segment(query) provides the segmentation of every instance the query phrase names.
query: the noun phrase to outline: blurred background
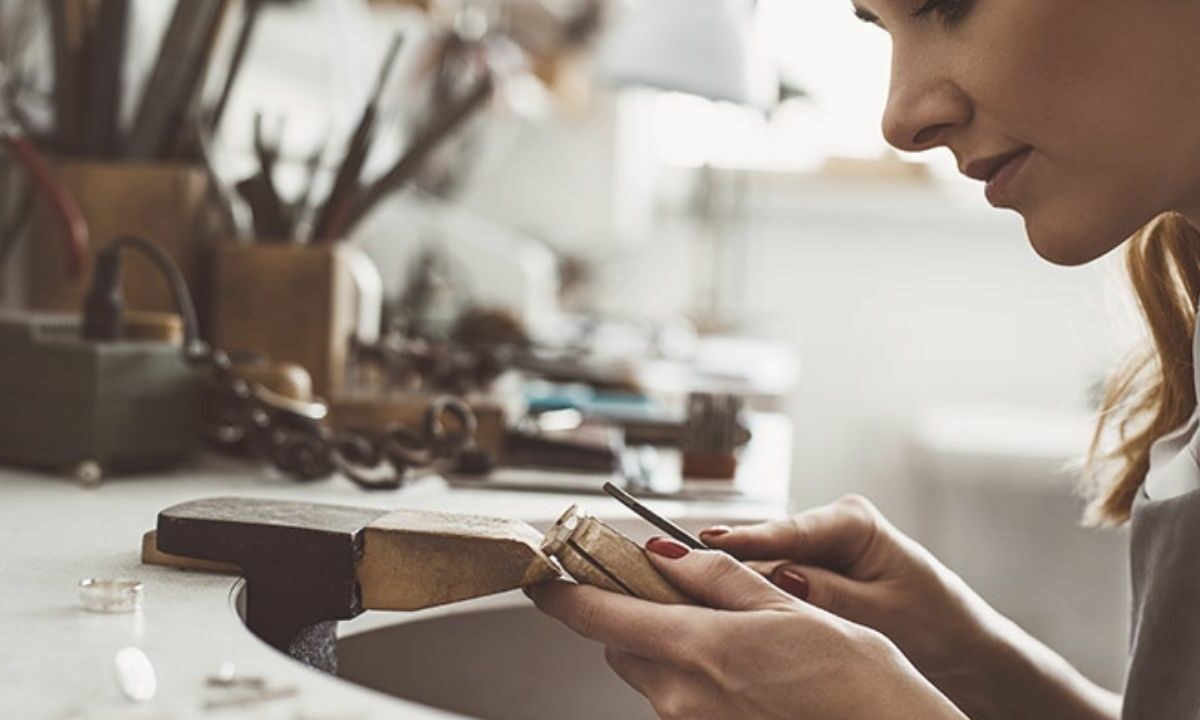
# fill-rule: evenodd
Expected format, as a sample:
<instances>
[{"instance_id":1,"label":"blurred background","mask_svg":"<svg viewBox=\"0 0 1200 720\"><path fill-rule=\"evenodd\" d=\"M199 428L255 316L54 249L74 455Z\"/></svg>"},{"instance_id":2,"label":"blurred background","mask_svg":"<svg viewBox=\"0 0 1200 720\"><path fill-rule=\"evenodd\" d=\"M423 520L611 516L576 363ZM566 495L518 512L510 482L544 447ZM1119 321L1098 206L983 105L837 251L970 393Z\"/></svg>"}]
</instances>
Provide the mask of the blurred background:
<instances>
[{"instance_id":1,"label":"blurred background","mask_svg":"<svg viewBox=\"0 0 1200 720\"><path fill-rule=\"evenodd\" d=\"M855 20L848 2L777 0L440 0L368 3L349 0L233 3L215 47L230 56L252 7L255 27L205 154L216 184L229 192L256 169L255 118L273 134L281 160L274 177L281 193L328 192L336 167L319 150L347 144L370 97L378 98L377 140L363 162L365 176L383 174L419 129L429 101L425 81L451 37L474 48L497 81L491 98L402 191L391 193L345 233L375 263L385 300L403 298L418 270L436 261L443 277L427 307L434 320L468 299L511 311L536 338L586 317L589 337L617 360L649 336L665 356L702 352L705 373L743 383L749 408L786 413L794 430L788 501L793 512L854 492L870 496L895 523L924 543L1002 610L1111 688L1120 686L1126 645L1127 588L1123 533L1081 529L1077 464L1087 449L1099 385L1139 335L1116 258L1075 269L1051 267L1029 249L1019 217L989 209L978 184L958 177L948 151L913 158L888 150L878 128L888 84L889 47L886 35ZM127 41L130 68L119 111L124 123L137 123L137 100L174 3L134 1ZM18 307L32 290L24 272L29 243L15 246L2 291L6 304ZM33 50L8 66L34 94L50 82L52 59ZM259 216L242 204L231 209L233 226L258 225ZM209 72L200 94L220 95L226 72ZM397 37L402 37L394 69L379 72ZM35 21L29 34L48 33L49 22ZM305 164L316 149L318 172Z\"/></svg>"}]
</instances>

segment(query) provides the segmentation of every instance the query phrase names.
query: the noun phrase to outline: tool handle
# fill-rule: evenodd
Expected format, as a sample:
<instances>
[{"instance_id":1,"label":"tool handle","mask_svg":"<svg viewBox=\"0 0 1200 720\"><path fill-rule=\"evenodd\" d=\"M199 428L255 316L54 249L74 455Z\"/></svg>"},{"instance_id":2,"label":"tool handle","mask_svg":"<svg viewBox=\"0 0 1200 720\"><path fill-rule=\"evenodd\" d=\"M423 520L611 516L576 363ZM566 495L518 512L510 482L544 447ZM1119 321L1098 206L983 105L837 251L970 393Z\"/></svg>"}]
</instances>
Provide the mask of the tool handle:
<instances>
[{"instance_id":1,"label":"tool handle","mask_svg":"<svg viewBox=\"0 0 1200 720\"><path fill-rule=\"evenodd\" d=\"M494 90L494 80L485 74L462 99L417 136L412 145L389 171L365 189L354 205L332 219L325 235L332 236L348 235L351 228L388 194L401 188L418 172L426 160L450 134L471 117L491 97Z\"/></svg>"},{"instance_id":2,"label":"tool handle","mask_svg":"<svg viewBox=\"0 0 1200 720\"><path fill-rule=\"evenodd\" d=\"M27 137L14 134L5 134L2 139L10 152L25 168L34 184L50 203L64 243L66 270L71 278L81 277L88 246L88 225L75 199L54 175L49 165Z\"/></svg>"}]
</instances>

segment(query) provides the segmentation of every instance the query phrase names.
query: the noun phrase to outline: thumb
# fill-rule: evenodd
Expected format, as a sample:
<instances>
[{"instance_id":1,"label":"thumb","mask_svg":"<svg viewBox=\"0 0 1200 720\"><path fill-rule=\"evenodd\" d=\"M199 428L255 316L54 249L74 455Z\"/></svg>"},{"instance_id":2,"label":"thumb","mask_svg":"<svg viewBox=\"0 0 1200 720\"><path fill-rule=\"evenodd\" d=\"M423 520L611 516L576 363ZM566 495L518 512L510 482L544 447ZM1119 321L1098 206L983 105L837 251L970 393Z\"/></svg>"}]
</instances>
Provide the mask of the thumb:
<instances>
[{"instance_id":1,"label":"thumb","mask_svg":"<svg viewBox=\"0 0 1200 720\"><path fill-rule=\"evenodd\" d=\"M861 497L849 496L829 505L807 511L788 519L733 528L722 526L711 528L701 533L701 539L711 546L726 551L743 560L788 560L798 563L822 566L838 570L851 571L861 564L868 552L886 533L886 522L870 503Z\"/></svg>"},{"instance_id":2,"label":"thumb","mask_svg":"<svg viewBox=\"0 0 1200 720\"><path fill-rule=\"evenodd\" d=\"M672 539L657 537L646 542L647 555L665 579L686 595L711 608L738 611L768 609L794 609L799 605L795 599L749 567L720 551L693 550Z\"/></svg>"},{"instance_id":3,"label":"thumb","mask_svg":"<svg viewBox=\"0 0 1200 720\"><path fill-rule=\"evenodd\" d=\"M867 585L823 568L788 563L775 567L769 575L770 581L777 587L795 597L830 613L860 623L870 606Z\"/></svg>"}]
</instances>

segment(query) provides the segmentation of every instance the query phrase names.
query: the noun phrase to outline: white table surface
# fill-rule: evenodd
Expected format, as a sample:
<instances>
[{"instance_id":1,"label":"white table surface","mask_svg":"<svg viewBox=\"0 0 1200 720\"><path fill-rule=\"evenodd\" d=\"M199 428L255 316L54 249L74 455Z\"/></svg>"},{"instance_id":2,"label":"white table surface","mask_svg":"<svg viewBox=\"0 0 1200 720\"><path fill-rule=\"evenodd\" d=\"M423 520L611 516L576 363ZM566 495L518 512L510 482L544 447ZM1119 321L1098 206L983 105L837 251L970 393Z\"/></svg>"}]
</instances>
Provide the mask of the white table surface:
<instances>
[{"instance_id":1,"label":"white table surface","mask_svg":"<svg viewBox=\"0 0 1200 720\"><path fill-rule=\"evenodd\" d=\"M522 518L544 529L573 501L604 518L627 518L629 512L607 497L449 488L439 477L426 478L395 492L363 492L342 478L303 485L272 476L257 466L208 455L171 473L111 481L89 490L63 478L0 468L0 517L5 550L0 557L0 718L6 720L242 718L337 720L344 718L447 718L453 715L370 691L307 668L267 646L247 631L231 605L236 578L141 565L139 555L142 534L155 526L157 512L176 503L204 497L229 496L264 497L362 506L424 508ZM656 501L649 504L659 512L678 520L755 519L777 516L786 510L791 427L782 419L753 442L743 467L744 482L754 482L759 500ZM296 697L242 709L204 710L205 701L216 697L205 682L225 662L234 662L239 674L264 676L272 685L297 687ZM77 582L87 577L139 579L146 586L143 610L133 614L103 615L80 609ZM139 646L155 665L159 688L155 700L139 705L125 699L114 680L113 655L125 646ZM367 613L368 625L422 618L422 613Z\"/></svg>"}]
</instances>

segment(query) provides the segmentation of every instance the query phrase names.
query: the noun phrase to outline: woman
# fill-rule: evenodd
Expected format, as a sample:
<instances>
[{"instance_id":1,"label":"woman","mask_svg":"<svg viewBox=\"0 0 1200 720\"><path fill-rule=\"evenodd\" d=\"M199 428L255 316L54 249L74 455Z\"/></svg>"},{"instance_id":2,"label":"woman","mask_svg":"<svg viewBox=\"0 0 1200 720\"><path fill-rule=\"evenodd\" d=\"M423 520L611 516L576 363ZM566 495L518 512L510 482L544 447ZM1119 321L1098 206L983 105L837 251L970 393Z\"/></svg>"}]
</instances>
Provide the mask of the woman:
<instances>
[{"instance_id":1,"label":"woman","mask_svg":"<svg viewBox=\"0 0 1200 720\"><path fill-rule=\"evenodd\" d=\"M1200 108L1199 3L1183 0L855 0L858 16L888 33L893 43L892 83L882 128L889 143L905 151L949 147L966 175L984 181L989 202L1021 213L1033 248L1051 262L1072 266L1101 257L1132 235L1128 266L1153 338L1153 351L1114 381L1098 433L1093 468L1113 468L1092 505L1096 521L1118 524L1131 519L1135 610L1131 663L1124 699L1102 690L987 605L937 560L889 524L867 501L853 497L780 523L708 530L702 537L723 552L692 551L666 538L648 542L649 554L663 575L698 601L697 607L661 606L583 586L555 582L531 591L536 604L580 633L605 644L610 665L666 718L921 718L1016 718L1168 720L1200 718L1200 478L1192 331L1200 280ZM732 558L754 562L766 577Z\"/></svg>"}]
</instances>

